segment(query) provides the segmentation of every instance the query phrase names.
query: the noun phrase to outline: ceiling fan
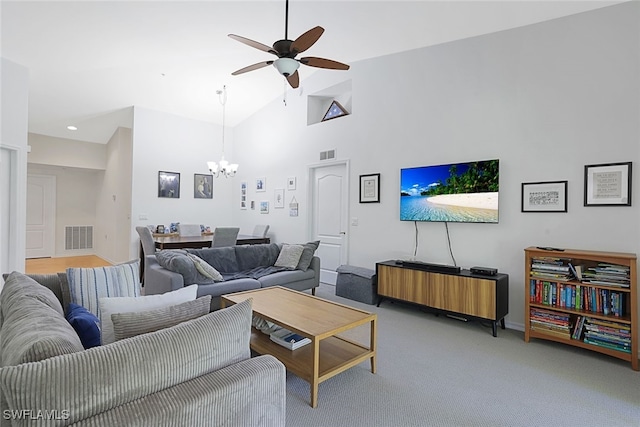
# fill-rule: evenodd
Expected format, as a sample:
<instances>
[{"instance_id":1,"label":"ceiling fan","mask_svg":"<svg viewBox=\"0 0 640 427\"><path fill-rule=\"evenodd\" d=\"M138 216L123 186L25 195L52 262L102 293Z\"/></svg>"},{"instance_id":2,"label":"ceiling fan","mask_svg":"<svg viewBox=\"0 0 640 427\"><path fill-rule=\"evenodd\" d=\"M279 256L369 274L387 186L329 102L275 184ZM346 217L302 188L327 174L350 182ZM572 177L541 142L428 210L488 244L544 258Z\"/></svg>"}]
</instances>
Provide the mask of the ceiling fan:
<instances>
[{"instance_id":1,"label":"ceiling fan","mask_svg":"<svg viewBox=\"0 0 640 427\"><path fill-rule=\"evenodd\" d=\"M328 59L316 57L304 57L296 60L296 56L310 48L320 37L324 31L323 27L317 26L309 30L293 41L288 39L288 0L286 0L285 11L285 34L284 39L276 41L271 47L244 37L233 34L227 35L231 38L254 48L276 55L278 59L261 62L240 69L232 73L232 75L237 75L262 68L270 65L274 65L278 72L285 77L292 88L297 88L299 85L299 75L297 70L300 64L320 68L342 70L349 70L349 65Z\"/></svg>"}]
</instances>

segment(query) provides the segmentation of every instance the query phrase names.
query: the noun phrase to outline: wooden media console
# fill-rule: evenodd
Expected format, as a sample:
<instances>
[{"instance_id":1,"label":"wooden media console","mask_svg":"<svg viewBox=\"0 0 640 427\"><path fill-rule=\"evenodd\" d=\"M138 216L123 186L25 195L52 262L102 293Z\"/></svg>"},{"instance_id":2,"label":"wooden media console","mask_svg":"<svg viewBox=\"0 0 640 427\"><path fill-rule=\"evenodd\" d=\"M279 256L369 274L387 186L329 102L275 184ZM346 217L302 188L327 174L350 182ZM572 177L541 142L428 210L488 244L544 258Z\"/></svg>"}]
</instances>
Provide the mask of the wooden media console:
<instances>
[{"instance_id":1,"label":"wooden media console","mask_svg":"<svg viewBox=\"0 0 640 427\"><path fill-rule=\"evenodd\" d=\"M394 260L376 263L378 302L378 307L384 299L393 299L417 304L461 316L481 319L491 321L493 336L497 337L497 324L499 320L502 329L505 329L504 318L508 313L509 295L509 278L507 274L498 273L492 276L473 274L468 270L448 273L430 271L410 265L398 264Z\"/></svg>"}]
</instances>

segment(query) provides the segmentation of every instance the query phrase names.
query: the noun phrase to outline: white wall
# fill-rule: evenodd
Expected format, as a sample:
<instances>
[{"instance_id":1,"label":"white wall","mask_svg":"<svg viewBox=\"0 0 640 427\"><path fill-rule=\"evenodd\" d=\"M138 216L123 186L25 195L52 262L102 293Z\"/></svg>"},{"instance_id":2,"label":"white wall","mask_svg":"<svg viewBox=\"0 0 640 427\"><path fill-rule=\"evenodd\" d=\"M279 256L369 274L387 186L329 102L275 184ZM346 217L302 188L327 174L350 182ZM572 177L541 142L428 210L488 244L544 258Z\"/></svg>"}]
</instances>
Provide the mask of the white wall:
<instances>
[{"instance_id":1,"label":"white wall","mask_svg":"<svg viewBox=\"0 0 640 427\"><path fill-rule=\"evenodd\" d=\"M0 84L2 94L0 108L0 179L4 180L0 188L0 202L3 206L0 210L0 272L24 271L26 248L26 208L27 140L28 103L29 77L27 69L20 65L1 57L0 68Z\"/></svg>"},{"instance_id":2,"label":"white wall","mask_svg":"<svg viewBox=\"0 0 640 427\"><path fill-rule=\"evenodd\" d=\"M28 140L31 150L28 156L28 162L31 164L40 164L64 167L74 167L88 169L105 170L107 159L107 144L90 143L83 141L60 138L32 133L28 133Z\"/></svg>"},{"instance_id":3,"label":"white wall","mask_svg":"<svg viewBox=\"0 0 640 427\"><path fill-rule=\"evenodd\" d=\"M349 263L373 269L377 261L410 257L414 249L414 223L399 221L399 168L500 158L500 224L449 224L452 249L458 265L467 268L475 265L495 267L510 275L510 313L506 321L513 327L522 327L524 315L524 248L534 245L640 253L640 173L633 174L633 207L583 207L583 165L631 161L640 166L640 65L640 6L633 2L520 28L355 63L348 72L320 71L307 78L309 69L301 66L301 90L289 93L286 108L280 99L235 128L236 159L242 167L237 179L252 182L259 176L267 176L267 196L273 201L273 188L282 187L287 176L298 176L298 190L294 193L300 205L300 218L289 218L287 208L262 217L257 211L242 211L238 209L239 185L233 187L233 215L244 229L250 229L257 220L270 223L277 241L304 241L308 236L306 177L308 166L318 162L318 152L336 147L339 159L351 160L351 189L350 216L359 219L359 225L349 227ZM306 96L352 79L353 115L307 127ZM568 213L520 213L521 182L568 180ZM444 223L420 223L418 260L451 264ZM381 204L358 204L358 175L381 172ZM260 195L250 194L250 199L259 199ZM287 204L292 193L286 192Z\"/></svg>"},{"instance_id":4,"label":"white wall","mask_svg":"<svg viewBox=\"0 0 640 427\"><path fill-rule=\"evenodd\" d=\"M234 221L231 214L231 190L234 180L221 177L213 180L213 199L194 199L194 174L209 174L206 161L211 160L218 161L222 154L222 130L220 126L147 109L135 106L133 126L133 160L130 258L137 256L139 242L135 227L139 225L155 225L162 224L168 227L171 222L204 224L211 227L233 225ZM176 172L180 174L180 199L158 198L158 171ZM231 129L225 129L225 157L229 160L234 160L233 133Z\"/></svg>"},{"instance_id":5,"label":"white wall","mask_svg":"<svg viewBox=\"0 0 640 427\"><path fill-rule=\"evenodd\" d=\"M106 168L97 193L96 216L96 226L94 235L96 252L103 258L113 263L125 262L138 256L130 256L131 224L132 176L132 130L127 128L118 128L114 133L106 146Z\"/></svg>"}]
</instances>

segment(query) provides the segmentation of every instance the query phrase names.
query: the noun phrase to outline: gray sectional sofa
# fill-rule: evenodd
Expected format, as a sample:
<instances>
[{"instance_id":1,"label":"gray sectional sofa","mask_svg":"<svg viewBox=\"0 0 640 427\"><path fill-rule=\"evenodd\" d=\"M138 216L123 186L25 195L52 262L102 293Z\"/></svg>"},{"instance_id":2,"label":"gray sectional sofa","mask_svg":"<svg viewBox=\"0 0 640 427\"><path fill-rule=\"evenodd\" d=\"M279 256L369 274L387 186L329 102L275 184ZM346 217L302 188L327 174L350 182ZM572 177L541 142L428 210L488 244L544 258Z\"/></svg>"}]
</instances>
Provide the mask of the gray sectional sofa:
<instances>
[{"instance_id":1,"label":"gray sectional sofa","mask_svg":"<svg viewBox=\"0 0 640 427\"><path fill-rule=\"evenodd\" d=\"M65 319L61 298L64 293L63 274L37 277L48 287L43 286L30 277L14 271L8 276L0 297L0 425L85 426L284 426L286 413L285 367L272 356L250 357L251 303L235 305L171 327L121 340L114 343L84 350L77 334Z\"/></svg>"},{"instance_id":2,"label":"gray sectional sofa","mask_svg":"<svg viewBox=\"0 0 640 427\"><path fill-rule=\"evenodd\" d=\"M304 250L295 269L291 269L274 266L278 258L283 245L277 244L240 245L229 247L162 251L156 254L145 257L144 290L145 295L166 293L193 284L198 284L198 297L212 295L211 305L212 310L219 309L220 295L278 285L299 291L310 290L315 294L315 288L319 286L320 270L320 259L314 254L320 242L310 242L303 245ZM218 281L200 274L196 265L188 254L195 255L220 272L224 280Z\"/></svg>"}]
</instances>

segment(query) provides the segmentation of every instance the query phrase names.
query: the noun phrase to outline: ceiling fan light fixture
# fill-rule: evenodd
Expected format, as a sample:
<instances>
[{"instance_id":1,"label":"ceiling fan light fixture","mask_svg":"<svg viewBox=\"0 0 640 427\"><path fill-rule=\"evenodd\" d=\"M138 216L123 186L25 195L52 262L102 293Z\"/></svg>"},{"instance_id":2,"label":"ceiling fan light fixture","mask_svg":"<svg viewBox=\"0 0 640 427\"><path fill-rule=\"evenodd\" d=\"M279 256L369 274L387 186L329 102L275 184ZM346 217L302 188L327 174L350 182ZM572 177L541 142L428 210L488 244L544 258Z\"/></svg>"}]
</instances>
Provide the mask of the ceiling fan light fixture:
<instances>
[{"instance_id":1,"label":"ceiling fan light fixture","mask_svg":"<svg viewBox=\"0 0 640 427\"><path fill-rule=\"evenodd\" d=\"M280 74L286 77L292 75L299 67L299 63L297 60L290 58L280 58L275 60L273 64Z\"/></svg>"}]
</instances>

